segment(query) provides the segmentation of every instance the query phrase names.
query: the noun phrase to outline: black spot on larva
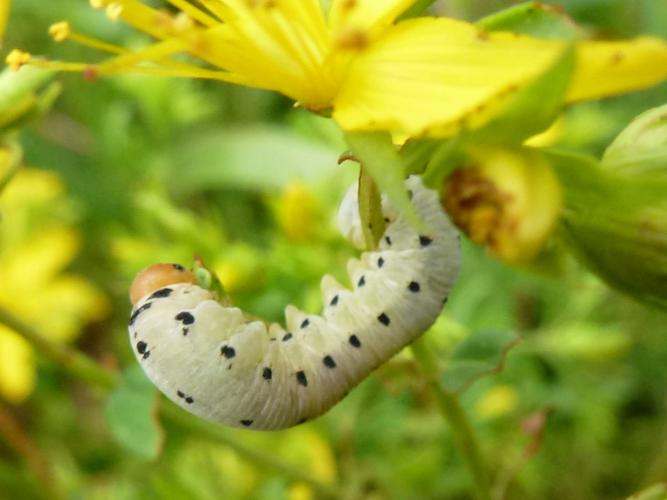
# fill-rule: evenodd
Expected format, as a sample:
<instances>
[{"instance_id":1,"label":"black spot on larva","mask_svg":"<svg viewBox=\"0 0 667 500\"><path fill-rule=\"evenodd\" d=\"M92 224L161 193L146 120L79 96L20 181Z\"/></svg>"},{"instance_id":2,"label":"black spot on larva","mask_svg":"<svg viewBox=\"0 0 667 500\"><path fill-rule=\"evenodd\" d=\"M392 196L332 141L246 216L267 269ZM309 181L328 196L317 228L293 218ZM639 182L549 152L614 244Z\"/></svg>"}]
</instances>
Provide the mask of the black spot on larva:
<instances>
[{"instance_id":1,"label":"black spot on larva","mask_svg":"<svg viewBox=\"0 0 667 500\"><path fill-rule=\"evenodd\" d=\"M188 404L192 404L194 401L194 399L190 396L189 396L185 398L185 402Z\"/></svg>"},{"instance_id":2,"label":"black spot on larva","mask_svg":"<svg viewBox=\"0 0 667 500\"><path fill-rule=\"evenodd\" d=\"M142 341L138 341L140 342L137 342L136 347L138 353L143 355L146 351L148 346L146 342Z\"/></svg>"},{"instance_id":3,"label":"black spot on larva","mask_svg":"<svg viewBox=\"0 0 667 500\"><path fill-rule=\"evenodd\" d=\"M195 319L193 315L186 311L184 311L179 313L175 316L175 320L180 321L185 325L189 325L194 323Z\"/></svg>"},{"instance_id":4,"label":"black spot on larva","mask_svg":"<svg viewBox=\"0 0 667 500\"><path fill-rule=\"evenodd\" d=\"M335 368L336 366L335 360L329 355L328 355L323 358L323 363L326 367L331 368Z\"/></svg>"},{"instance_id":5,"label":"black spot on larva","mask_svg":"<svg viewBox=\"0 0 667 500\"><path fill-rule=\"evenodd\" d=\"M362 277L358 280L357 287L363 287L365 284L365 276L360 276Z\"/></svg>"},{"instance_id":6,"label":"black spot on larva","mask_svg":"<svg viewBox=\"0 0 667 500\"><path fill-rule=\"evenodd\" d=\"M148 297L148 299L152 299L163 298L169 297L170 295L173 291L173 289L169 288L164 288L154 292L151 296Z\"/></svg>"},{"instance_id":7,"label":"black spot on larva","mask_svg":"<svg viewBox=\"0 0 667 500\"><path fill-rule=\"evenodd\" d=\"M413 281L409 283L408 288L411 292L415 292L415 293L420 291L420 286L418 282Z\"/></svg>"},{"instance_id":8,"label":"black spot on larva","mask_svg":"<svg viewBox=\"0 0 667 500\"><path fill-rule=\"evenodd\" d=\"M349 338L349 342L352 346L356 348L360 348L361 347L361 343L359 339L356 335L351 335Z\"/></svg>"},{"instance_id":9,"label":"black spot on larva","mask_svg":"<svg viewBox=\"0 0 667 500\"><path fill-rule=\"evenodd\" d=\"M182 330L182 334L186 337L189 332L189 329L184 327Z\"/></svg>"},{"instance_id":10,"label":"black spot on larva","mask_svg":"<svg viewBox=\"0 0 667 500\"><path fill-rule=\"evenodd\" d=\"M378 267L381 268L383 267L385 261L384 260L382 257L379 257L377 263Z\"/></svg>"},{"instance_id":11,"label":"black spot on larva","mask_svg":"<svg viewBox=\"0 0 667 500\"><path fill-rule=\"evenodd\" d=\"M298 371L296 374L297 383L305 387L306 386L308 385L307 379L304 371Z\"/></svg>"},{"instance_id":12,"label":"black spot on larva","mask_svg":"<svg viewBox=\"0 0 667 500\"><path fill-rule=\"evenodd\" d=\"M444 307L445 303L446 305L448 301L448 296L446 296L446 298L445 296L442 303Z\"/></svg>"},{"instance_id":13,"label":"black spot on larva","mask_svg":"<svg viewBox=\"0 0 667 500\"><path fill-rule=\"evenodd\" d=\"M263 378L268 381L272 379L272 369L268 367L265 367L262 374Z\"/></svg>"},{"instance_id":14,"label":"black spot on larva","mask_svg":"<svg viewBox=\"0 0 667 500\"><path fill-rule=\"evenodd\" d=\"M384 217L384 221L385 223L389 223L390 222L390 218L386 217Z\"/></svg>"},{"instance_id":15,"label":"black spot on larva","mask_svg":"<svg viewBox=\"0 0 667 500\"><path fill-rule=\"evenodd\" d=\"M148 359L151 353L151 351L147 351L143 354L142 359L144 360Z\"/></svg>"},{"instance_id":16,"label":"black spot on larva","mask_svg":"<svg viewBox=\"0 0 667 500\"><path fill-rule=\"evenodd\" d=\"M152 304L151 302L147 302L135 310L132 314L129 321L129 325L133 325L134 322L139 315L144 311L150 308Z\"/></svg>"},{"instance_id":17,"label":"black spot on larva","mask_svg":"<svg viewBox=\"0 0 667 500\"><path fill-rule=\"evenodd\" d=\"M386 241L387 245L391 245L392 244L392 240L391 240L390 236L385 236L385 243Z\"/></svg>"},{"instance_id":18,"label":"black spot on larva","mask_svg":"<svg viewBox=\"0 0 667 500\"><path fill-rule=\"evenodd\" d=\"M310 322L309 319L304 319L301 324L300 327L302 329L303 329L309 326Z\"/></svg>"},{"instance_id":19,"label":"black spot on larva","mask_svg":"<svg viewBox=\"0 0 667 500\"><path fill-rule=\"evenodd\" d=\"M282 340L284 341L288 341L293 337L292 333L289 332L283 336Z\"/></svg>"},{"instance_id":20,"label":"black spot on larva","mask_svg":"<svg viewBox=\"0 0 667 500\"><path fill-rule=\"evenodd\" d=\"M234 358L236 353L234 348L230 346L225 345L221 347L221 355L225 357L226 359L230 359Z\"/></svg>"},{"instance_id":21,"label":"black spot on larva","mask_svg":"<svg viewBox=\"0 0 667 500\"><path fill-rule=\"evenodd\" d=\"M414 194L412 190L408 190L407 193L410 200L412 200Z\"/></svg>"},{"instance_id":22,"label":"black spot on larva","mask_svg":"<svg viewBox=\"0 0 667 500\"><path fill-rule=\"evenodd\" d=\"M253 421L254 420L241 420L240 422L243 426L248 427L252 425Z\"/></svg>"},{"instance_id":23,"label":"black spot on larva","mask_svg":"<svg viewBox=\"0 0 667 500\"><path fill-rule=\"evenodd\" d=\"M426 236L420 236L419 239L420 243L422 247L426 247L430 245L431 244L433 240L430 238Z\"/></svg>"},{"instance_id":24,"label":"black spot on larva","mask_svg":"<svg viewBox=\"0 0 667 500\"><path fill-rule=\"evenodd\" d=\"M178 390L177 392L177 396L180 398L184 398L185 396L185 395L182 391Z\"/></svg>"},{"instance_id":25,"label":"black spot on larva","mask_svg":"<svg viewBox=\"0 0 667 500\"><path fill-rule=\"evenodd\" d=\"M172 264L172 267L177 270L180 271L185 271L185 269L182 265L178 264Z\"/></svg>"},{"instance_id":26,"label":"black spot on larva","mask_svg":"<svg viewBox=\"0 0 667 500\"><path fill-rule=\"evenodd\" d=\"M386 313L381 313L377 318L379 322L386 326L388 326L390 323L390 319L387 315Z\"/></svg>"},{"instance_id":27,"label":"black spot on larva","mask_svg":"<svg viewBox=\"0 0 667 500\"><path fill-rule=\"evenodd\" d=\"M337 296L336 294L331 300L329 304L330 306L334 306L338 304L339 298L338 294Z\"/></svg>"},{"instance_id":28,"label":"black spot on larva","mask_svg":"<svg viewBox=\"0 0 667 500\"><path fill-rule=\"evenodd\" d=\"M194 398L190 396L186 396L185 393L179 390L177 390L177 396L182 399L188 404L192 404L194 402Z\"/></svg>"}]
</instances>

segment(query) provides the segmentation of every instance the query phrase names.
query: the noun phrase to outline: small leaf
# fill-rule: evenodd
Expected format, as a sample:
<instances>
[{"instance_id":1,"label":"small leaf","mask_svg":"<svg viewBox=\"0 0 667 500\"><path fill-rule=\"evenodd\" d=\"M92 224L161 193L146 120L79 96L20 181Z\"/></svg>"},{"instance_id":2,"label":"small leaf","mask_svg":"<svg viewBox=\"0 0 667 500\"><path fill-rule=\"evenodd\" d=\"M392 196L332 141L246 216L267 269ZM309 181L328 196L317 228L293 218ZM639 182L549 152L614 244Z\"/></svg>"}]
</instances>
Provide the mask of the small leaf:
<instances>
[{"instance_id":1,"label":"small leaf","mask_svg":"<svg viewBox=\"0 0 667 500\"><path fill-rule=\"evenodd\" d=\"M476 24L481 28L488 31L510 31L542 38L553 39L563 39L574 40L582 37L583 32L565 12L561 7L554 5L547 5L540 2L526 2L491 15L480 20Z\"/></svg>"},{"instance_id":2,"label":"small leaf","mask_svg":"<svg viewBox=\"0 0 667 500\"><path fill-rule=\"evenodd\" d=\"M414 225L423 229L423 224L419 219L409 199L405 186L405 170L400 157L388 133L380 132L346 132L346 139L354 155L361 163L363 167L373 179L381 191L386 194L397 209Z\"/></svg>"},{"instance_id":3,"label":"small leaf","mask_svg":"<svg viewBox=\"0 0 667 500\"><path fill-rule=\"evenodd\" d=\"M105 411L106 420L116 441L128 451L140 458L147 460L153 460L158 456L162 447L163 433L156 417L158 395L154 386L147 378L139 366L134 366L124 372L121 382L108 399Z\"/></svg>"},{"instance_id":4,"label":"small leaf","mask_svg":"<svg viewBox=\"0 0 667 500\"><path fill-rule=\"evenodd\" d=\"M381 201L381 196L374 181L367 173L366 169L362 167L360 171L358 193L359 212L365 241L367 249L375 249L384 232L385 226L382 210Z\"/></svg>"},{"instance_id":5,"label":"small leaf","mask_svg":"<svg viewBox=\"0 0 667 500\"><path fill-rule=\"evenodd\" d=\"M204 189L239 189L259 192L278 193L291 181L297 178L307 183L322 182L341 174L336 162L337 155L334 150L303 138L296 134L277 127L260 126L229 130L216 130L188 138L178 145L173 153L174 162L167 181L175 192L183 194Z\"/></svg>"},{"instance_id":6,"label":"small leaf","mask_svg":"<svg viewBox=\"0 0 667 500\"><path fill-rule=\"evenodd\" d=\"M503 365L508 352L512 347L518 343L519 339L512 331L496 331L482 330L470 335L456 347L441 376L442 383L446 390L454 392L461 392L474 382L486 375L500 371Z\"/></svg>"}]
</instances>

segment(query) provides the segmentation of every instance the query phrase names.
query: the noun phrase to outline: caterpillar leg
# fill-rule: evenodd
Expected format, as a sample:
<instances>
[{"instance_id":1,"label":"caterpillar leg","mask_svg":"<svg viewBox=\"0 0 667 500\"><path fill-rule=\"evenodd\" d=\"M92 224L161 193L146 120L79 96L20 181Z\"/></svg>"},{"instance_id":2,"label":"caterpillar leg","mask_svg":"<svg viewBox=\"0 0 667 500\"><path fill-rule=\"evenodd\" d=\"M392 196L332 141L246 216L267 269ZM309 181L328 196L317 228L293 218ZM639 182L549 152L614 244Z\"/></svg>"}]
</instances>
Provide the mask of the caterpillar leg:
<instances>
[{"instance_id":1,"label":"caterpillar leg","mask_svg":"<svg viewBox=\"0 0 667 500\"><path fill-rule=\"evenodd\" d=\"M219 303L212 292L196 285L192 275L181 268L163 264L150 268L137 278L132 292L137 299L130 319L129 334L137 358L152 381L169 397L183 408L203 418L228 425L256 429L276 429L289 427L318 416L335 404L372 371L425 331L437 318L458 273L460 258L457 232L441 209L437 193L424 187L419 177L413 176L406 181L416 211L429 229L428 233L420 234L383 199L383 211L388 224L377 250L365 253L348 263L350 288L325 275L321 284L324 308L320 315L307 314L292 306L286 308L286 326L248 320L240 309ZM356 190L353 186L341 204L339 224L344 235L357 244L361 241L360 221L356 207Z\"/></svg>"}]
</instances>

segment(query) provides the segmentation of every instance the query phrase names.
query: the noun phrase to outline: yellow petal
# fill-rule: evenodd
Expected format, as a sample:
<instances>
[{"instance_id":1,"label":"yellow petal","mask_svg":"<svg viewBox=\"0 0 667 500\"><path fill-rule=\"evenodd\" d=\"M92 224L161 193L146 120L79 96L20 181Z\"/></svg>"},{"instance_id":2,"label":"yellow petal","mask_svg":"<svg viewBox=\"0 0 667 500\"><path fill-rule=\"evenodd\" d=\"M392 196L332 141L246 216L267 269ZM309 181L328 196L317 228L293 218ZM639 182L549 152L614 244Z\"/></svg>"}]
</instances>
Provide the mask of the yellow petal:
<instances>
[{"instance_id":1,"label":"yellow petal","mask_svg":"<svg viewBox=\"0 0 667 500\"><path fill-rule=\"evenodd\" d=\"M652 86L667 78L667 41L647 37L625 42L583 42L577 50L577 66L573 82L568 95L568 101L578 101L602 97L636 90Z\"/></svg>"},{"instance_id":2,"label":"yellow petal","mask_svg":"<svg viewBox=\"0 0 667 500\"><path fill-rule=\"evenodd\" d=\"M333 0L328 20L333 33L355 30L361 33L371 34L390 26L398 16L414 4L416 0Z\"/></svg>"},{"instance_id":3,"label":"yellow petal","mask_svg":"<svg viewBox=\"0 0 667 500\"><path fill-rule=\"evenodd\" d=\"M0 396L9 401L16 404L23 402L34 390L36 377L34 355L32 348L23 338L5 326L0 325Z\"/></svg>"},{"instance_id":4,"label":"yellow petal","mask_svg":"<svg viewBox=\"0 0 667 500\"><path fill-rule=\"evenodd\" d=\"M537 39L506 33L482 33L471 24L446 18L420 18L399 23L354 59L334 104L334 117L345 130L386 130L411 135L451 135L463 127L476 127L486 122L514 92L547 69L564 49L563 43Z\"/></svg>"}]
</instances>

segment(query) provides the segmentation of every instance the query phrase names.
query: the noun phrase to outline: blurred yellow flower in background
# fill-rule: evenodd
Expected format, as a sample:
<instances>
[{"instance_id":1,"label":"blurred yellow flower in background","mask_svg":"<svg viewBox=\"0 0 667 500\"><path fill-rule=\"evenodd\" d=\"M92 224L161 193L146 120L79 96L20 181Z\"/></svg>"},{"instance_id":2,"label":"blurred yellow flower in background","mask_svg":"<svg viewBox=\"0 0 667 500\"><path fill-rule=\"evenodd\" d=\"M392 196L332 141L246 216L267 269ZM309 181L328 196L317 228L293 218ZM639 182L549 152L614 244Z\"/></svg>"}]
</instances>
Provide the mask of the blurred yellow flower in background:
<instances>
[{"instance_id":1,"label":"blurred yellow flower in background","mask_svg":"<svg viewBox=\"0 0 667 500\"><path fill-rule=\"evenodd\" d=\"M78 336L84 323L101 319L108 312L109 306L106 297L83 277L63 272L76 256L80 245L79 232L71 225L65 189L56 173L27 168L20 171L0 196L0 288L0 306L41 331L49 339L61 342L70 342ZM14 403L20 403L30 396L35 386L35 362L32 348L23 338L8 328L0 326L0 396Z\"/></svg>"},{"instance_id":2,"label":"blurred yellow flower in background","mask_svg":"<svg viewBox=\"0 0 667 500\"><path fill-rule=\"evenodd\" d=\"M317 111L330 110L342 129L358 131L385 130L408 136L450 136L463 129L481 126L494 116L513 95L551 67L570 45L566 41L540 39L506 32L487 32L472 24L448 18L419 18L396 22L400 15L413 5L416 0L332 0L326 13L318 0L201 0L196 3L185 0L167 0L179 12L172 14L136 0L91 0L92 7L104 8L109 19L123 21L158 40L138 50L118 46L75 32L66 20L53 25L49 32L56 41L71 40L114 55L98 64L45 61L15 49L6 60L15 69L26 63L66 71L82 71L89 77L130 72L169 76L205 78L281 92L306 108ZM570 102L597 98L651 86L667 78L667 43L657 38L647 37L625 42L575 42L577 63L567 98ZM193 65L178 57L185 52L207 65Z\"/></svg>"}]
</instances>

